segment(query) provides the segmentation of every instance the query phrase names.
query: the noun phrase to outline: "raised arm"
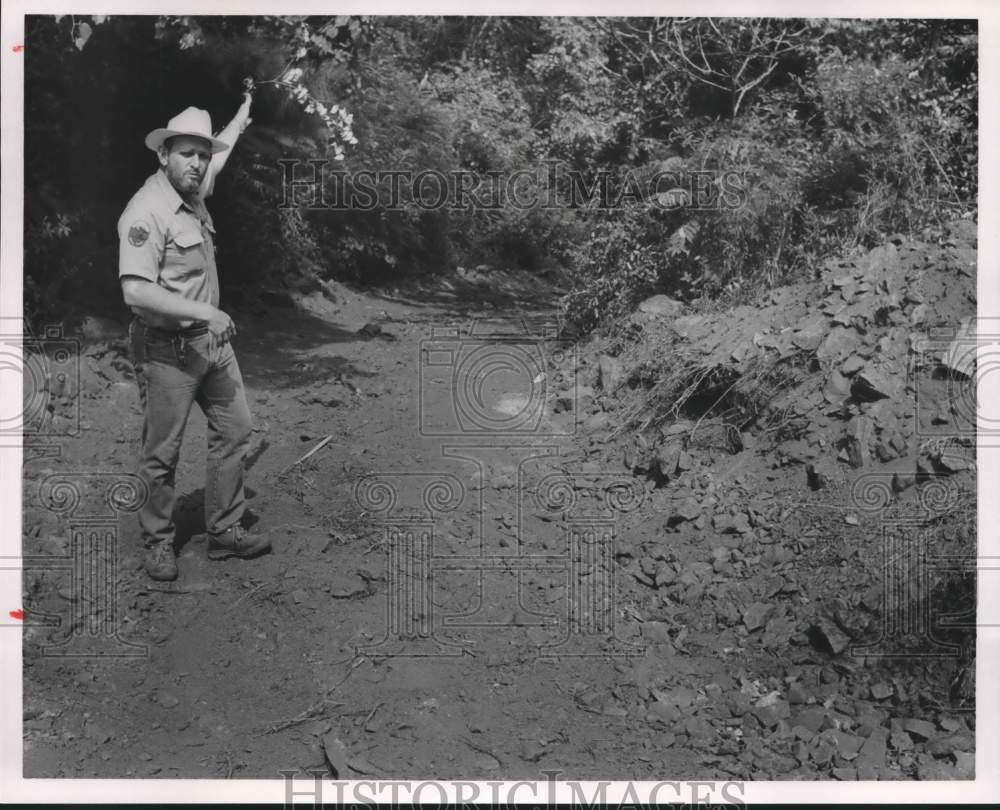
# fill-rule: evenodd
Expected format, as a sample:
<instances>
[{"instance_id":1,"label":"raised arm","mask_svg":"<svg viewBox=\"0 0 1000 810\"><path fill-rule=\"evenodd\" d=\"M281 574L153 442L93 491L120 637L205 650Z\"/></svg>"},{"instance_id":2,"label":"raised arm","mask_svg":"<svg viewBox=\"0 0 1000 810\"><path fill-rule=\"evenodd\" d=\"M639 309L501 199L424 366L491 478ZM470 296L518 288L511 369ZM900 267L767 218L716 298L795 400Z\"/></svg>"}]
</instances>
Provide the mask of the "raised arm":
<instances>
[{"instance_id":1,"label":"raised arm","mask_svg":"<svg viewBox=\"0 0 1000 810\"><path fill-rule=\"evenodd\" d=\"M215 137L229 145L229 149L213 156L202 184L201 198L206 198L212 194L214 190L215 178L225 165L239 137L252 121L249 115L253 96L249 93L245 93L243 102L234 117Z\"/></svg>"}]
</instances>

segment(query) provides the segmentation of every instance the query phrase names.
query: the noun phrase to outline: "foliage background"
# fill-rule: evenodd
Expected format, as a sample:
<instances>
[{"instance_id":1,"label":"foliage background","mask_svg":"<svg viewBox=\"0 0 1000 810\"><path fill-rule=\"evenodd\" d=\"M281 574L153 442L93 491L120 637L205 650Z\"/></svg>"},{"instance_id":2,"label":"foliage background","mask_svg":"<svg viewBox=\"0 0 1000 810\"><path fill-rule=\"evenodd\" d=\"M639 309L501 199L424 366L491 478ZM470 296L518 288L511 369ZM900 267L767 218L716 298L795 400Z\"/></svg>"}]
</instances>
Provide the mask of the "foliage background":
<instances>
[{"instance_id":1,"label":"foliage background","mask_svg":"<svg viewBox=\"0 0 1000 810\"><path fill-rule=\"evenodd\" d=\"M977 195L978 43L976 20L792 20L788 19L421 17L31 17L26 18L25 129L25 312L36 325L91 314L125 316L117 286L117 217L155 164L142 136L188 105L207 108L219 129L238 107L244 76L257 79L254 121L220 179L211 207L218 227L224 301L239 303L305 274L365 284L392 283L481 263L560 277L564 281L566 325L580 332L597 328L655 291L688 300L727 297L749 300L778 284L814 275L826 257L871 246L893 234L926 234L957 215L974 215ZM342 211L282 210L279 159L331 157L344 150L343 170L514 172L554 162L585 173L607 172L614 190L630 176L643 179L665 169L682 178L706 170L744 172L748 193L737 208L662 207L646 197L609 210L580 208L426 211L411 202L400 210ZM353 144L305 110L288 87L263 83L287 75L293 64L312 98L352 114Z\"/></svg>"}]
</instances>

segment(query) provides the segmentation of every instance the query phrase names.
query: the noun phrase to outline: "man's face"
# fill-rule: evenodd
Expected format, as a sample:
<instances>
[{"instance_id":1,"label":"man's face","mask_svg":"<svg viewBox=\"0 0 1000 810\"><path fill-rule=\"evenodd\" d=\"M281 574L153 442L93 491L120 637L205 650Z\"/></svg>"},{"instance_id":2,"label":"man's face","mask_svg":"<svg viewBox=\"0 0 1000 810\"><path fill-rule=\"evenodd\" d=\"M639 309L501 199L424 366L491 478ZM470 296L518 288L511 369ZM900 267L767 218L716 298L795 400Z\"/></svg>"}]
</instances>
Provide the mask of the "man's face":
<instances>
[{"instance_id":1,"label":"man's face","mask_svg":"<svg viewBox=\"0 0 1000 810\"><path fill-rule=\"evenodd\" d=\"M202 138L191 136L176 136L168 140L167 144L159 149L159 160L170 183L182 195L192 194L200 188L212 156L209 142Z\"/></svg>"}]
</instances>

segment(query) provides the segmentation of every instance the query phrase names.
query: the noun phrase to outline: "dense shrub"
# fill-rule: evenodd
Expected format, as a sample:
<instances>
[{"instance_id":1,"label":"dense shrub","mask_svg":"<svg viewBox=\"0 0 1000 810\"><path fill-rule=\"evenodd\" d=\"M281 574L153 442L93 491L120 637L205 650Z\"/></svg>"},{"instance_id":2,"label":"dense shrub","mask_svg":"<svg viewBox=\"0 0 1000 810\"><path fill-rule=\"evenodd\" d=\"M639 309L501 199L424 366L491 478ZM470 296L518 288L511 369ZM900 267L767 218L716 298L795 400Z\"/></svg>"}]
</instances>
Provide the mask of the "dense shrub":
<instances>
[{"instance_id":1,"label":"dense shrub","mask_svg":"<svg viewBox=\"0 0 1000 810\"><path fill-rule=\"evenodd\" d=\"M662 290L688 299L737 291L747 300L776 284L811 276L825 256L871 246L895 232L914 233L976 209L976 24L967 22L887 21L856 25L842 21L825 24L792 72L763 84L738 115L708 119L691 116L686 123L674 125L668 139L686 168L738 173L747 180L741 205L662 216L647 209L613 213L594 227L591 240L580 249L576 266L578 287L564 301L568 322L585 330L629 310L641 297ZM692 80L686 99L693 113L697 87ZM685 224L695 236L676 249Z\"/></svg>"},{"instance_id":2,"label":"dense shrub","mask_svg":"<svg viewBox=\"0 0 1000 810\"><path fill-rule=\"evenodd\" d=\"M25 101L25 306L35 321L112 308L118 312L115 222L129 196L155 165L140 136L189 104L207 108L219 127L237 106L244 76L257 80L254 122L216 190L212 211L224 236L219 243L224 280L233 290L279 283L290 274L306 272L374 283L486 262L537 273L558 265L569 273L573 288L564 300L566 321L577 330L591 329L633 307L642 297L661 290L688 300L725 294L748 299L778 283L811 276L826 256L870 246L894 232L914 232L975 210L977 186L978 35L975 20L839 20L660 18L286 17L28 17ZM384 186L371 210L282 210L280 158L321 158L352 176L362 171L461 172L486 186L490 174L530 173L525 192L546 195L545 167L557 164L589 182L604 173L614 200L634 180L643 190L612 205L452 206L431 210L410 195L392 207ZM716 199L727 178L739 177L738 192L721 204L693 205L690 191L704 172L716 177ZM647 180L666 168L678 188L646 189Z\"/></svg>"}]
</instances>

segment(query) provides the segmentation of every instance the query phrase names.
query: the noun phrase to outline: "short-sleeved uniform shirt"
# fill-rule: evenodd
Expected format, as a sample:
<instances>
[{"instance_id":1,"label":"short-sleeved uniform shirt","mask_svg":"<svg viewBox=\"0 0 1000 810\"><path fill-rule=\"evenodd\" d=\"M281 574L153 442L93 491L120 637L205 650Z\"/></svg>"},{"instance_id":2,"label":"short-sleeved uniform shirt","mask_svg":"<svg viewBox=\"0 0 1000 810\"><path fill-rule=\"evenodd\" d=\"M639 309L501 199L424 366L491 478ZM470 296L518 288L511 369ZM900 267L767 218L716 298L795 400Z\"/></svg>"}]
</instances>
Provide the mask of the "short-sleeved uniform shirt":
<instances>
[{"instance_id":1,"label":"short-sleeved uniform shirt","mask_svg":"<svg viewBox=\"0 0 1000 810\"><path fill-rule=\"evenodd\" d=\"M146 279L189 300L205 302L219 306L219 284L215 258L214 225L200 193L189 202L185 201L170 183L163 171L158 171L149 178L129 202L118 223L120 246L119 277L134 276ZM170 319L139 307L131 308L150 327L173 330L191 326L194 321Z\"/></svg>"}]
</instances>

